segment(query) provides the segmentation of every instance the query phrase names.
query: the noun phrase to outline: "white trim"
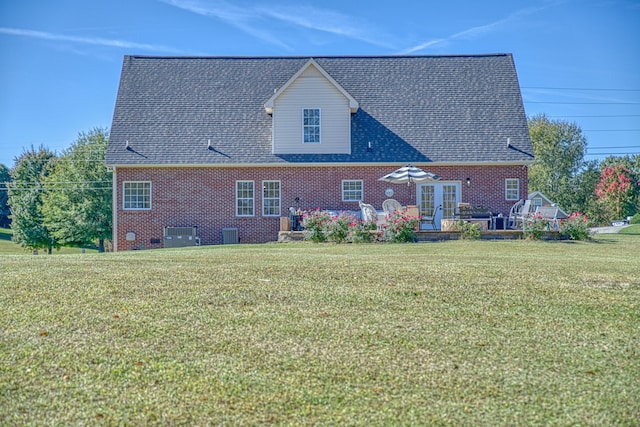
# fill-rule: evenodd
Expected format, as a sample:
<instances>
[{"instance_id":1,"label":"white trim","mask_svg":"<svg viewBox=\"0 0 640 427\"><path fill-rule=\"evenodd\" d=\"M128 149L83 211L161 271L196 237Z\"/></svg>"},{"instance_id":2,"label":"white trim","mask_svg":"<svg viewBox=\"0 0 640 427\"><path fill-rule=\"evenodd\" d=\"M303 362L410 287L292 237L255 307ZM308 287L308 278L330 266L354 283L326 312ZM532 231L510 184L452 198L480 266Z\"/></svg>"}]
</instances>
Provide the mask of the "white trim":
<instances>
[{"instance_id":1,"label":"white trim","mask_svg":"<svg viewBox=\"0 0 640 427\"><path fill-rule=\"evenodd\" d=\"M520 200L520 195L521 197L520 190L520 178L505 178L504 185L504 195L505 201L516 201ZM515 198L511 198L507 197L509 188L508 189L507 182L511 180L513 180L517 181L517 194Z\"/></svg>"},{"instance_id":2,"label":"white trim","mask_svg":"<svg viewBox=\"0 0 640 427\"><path fill-rule=\"evenodd\" d=\"M341 201L344 202L354 202L363 201L364 195L364 181L361 179L344 179L342 180L341 181ZM345 199L345 193L344 184L347 182L359 182L360 184L360 199L356 200L352 199Z\"/></svg>"},{"instance_id":3,"label":"white trim","mask_svg":"<svg viewBox=\"0 0 640 427\"><path fill-rule=\"evenodd\" d=\"M202 168L206 167L225 168L234 168L245 167L249 168L264 167L312 167L316 166L325 167L334 167L338 166L349 167L359 166L386 167L396 168L404 166L408 162L400 163L396 162L390 163L358 162L315 162L293 163L282 161L281 162L263 163L209 163L175 164L170 163L166 164L112 164L108 166L123 168ZM532 165L534 162L431 162L424 165L414 161L413 165L424 168L440 166L519 166L526 167Z\"/></svg>"},{"instance_id":4,"label":"white trim","mask_svg":"<svg viewBox=\"0 0 640 427\"><path fill-rule=\"evenodd\" d=\"M122 181L122 207L123 211L150 211L152 208L152 182L147 180L142 181ZM126 184L132 184L130 183L144 184L149 183L149 208L129 208L125 207L125 199L126 193L125 188Z\"/></svg>"},{"instance_id":5,"label":"white trim","mask_svg":"<svg viewBox=\"0 0 640 427\"><path fill-rule=\"evenodd\" d=\"M282 185L280 180L262 180L262 217L277 217L281 216L282 212ZM278 204L279 212L276 214L265 214L265 198L264 193L265 187L265 183L273 183L278 182ZM271 200L276 198L267 198Z\"/></svg>"},{"instance_id":6,"label":"white trim","mask_svg":"<svg viewBox=\"0 0 640 427\"><path fill-rule=\"evenodd\" d=\"M322 144L322 113L321 108L317 107L304 107L301 109L302 135L302 144ZM318 113L319 124L317 126L318 128L318 141L316 142L305 141L305 127L315 127L316 125L309 125L305 126L304 119L305 121L305 111L313 111L311 110L319 112Z\"/></svg>"},{"instance_id":7,"label":"white trim","mask_svg":"<svg viewBox=\"0 0 640 427\"><path fill-rule=\"evenodd\" d=\"M285 84L275 91L275 92L267 101L263 106L268 114L272 114L275 101L284 91L306 71L309 67L313 66L344 96L348 99L351 113L356 113L359 107L358 102L334 79L311 57Z\"/></svg>"},{"instance_id":8,"label":"white trim","mask_svg":"<svg viewBox=\"0 0 640 427\"><path fill-rule=\"evenodd\" d=\"M117 168L113 166L112 171L112 241L113 251L116 252L118 251L118 205L117 188L118 190L117 181Z\"/></svg>"},{"instance_id":9,"label":"white trim","mask_svg":"<svg viewBox=\"0 0 640 427\"><path fill-rule=\"evenodd\" d=\"M256 216L255 209L255 201L256 195L255 180L235 180L235 217L241 217L248 218ZM238 197L238 183L252 183L252 191L253 193L251 198L252 204L252 214L250 215L243 214L239 214L238 209L239 208L238 203L239 198ZM247 198L243 198L243 200L245 199Z\"/></svg>"}]
</instances>

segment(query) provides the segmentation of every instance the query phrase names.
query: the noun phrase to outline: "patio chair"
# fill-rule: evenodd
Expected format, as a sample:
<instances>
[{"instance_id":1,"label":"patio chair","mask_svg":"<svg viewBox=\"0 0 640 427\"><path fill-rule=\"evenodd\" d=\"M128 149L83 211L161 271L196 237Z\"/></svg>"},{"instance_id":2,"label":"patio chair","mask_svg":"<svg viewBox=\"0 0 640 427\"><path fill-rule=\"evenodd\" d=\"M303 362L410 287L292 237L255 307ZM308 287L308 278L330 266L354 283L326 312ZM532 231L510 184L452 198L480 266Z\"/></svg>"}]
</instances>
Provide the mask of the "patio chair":
<instances>
[{"instance_id":1,"label":"patio chair","mask_svg":"<svg viewBox=\"0 0 640 427\"><path fill-rule=\"evenodd\" d=\"M402 211L402 206L397 200L393 199L387 199L383 201L382 206L383 211L388 215L392 214L397 211Z\"/></svg>"},{"instance_id":2,"label":"patio chair","mask_svg":"<svg viewBox=\"0 0 640 427\"><path fill-rule=\"evenodd\" d=\"M531 200L521 200L512 206L509 216L509 228L522 228L525 220L530 213L531 205Z\"/></svg>"},{"instance_id":3,"label":"patio chair","mask_svg":"<svg viewBox=\"0 0 640 427\"><path fill-rule=\"evenodd\" d=\"M372 205L359 202L359 205L361 209L362 213L362 220L366 222L377 222L377 211Z\"/></svg>"},{"instance_id":4,"label":"patio chair","mask_svg":"<svg viewBox=\"0 0 640 427\"><path fill-rule=\"evenodd\" d=\"M420 219L419 221L420 225L419 228L422 229L422 224L429 225L431 226L433 230L437 230L437 228L435 222L437 210L441 208L441 206L437 206L433 208L431 212L428 212L422 211L420 215Z\"/></svg>"},{"instance_id":5,"label":"patio chair","mask_svg":"<svg viewBox=\"0 0 640 427\"><path fill-rule=\"evenodd\" d=\"M559 230L559 220L558 216L559 212L559 208L554 206L540 206L536 208L535 214L540 216L540 217L549 221L549 226L551 230Z\"/></svg>"}]
</instances>

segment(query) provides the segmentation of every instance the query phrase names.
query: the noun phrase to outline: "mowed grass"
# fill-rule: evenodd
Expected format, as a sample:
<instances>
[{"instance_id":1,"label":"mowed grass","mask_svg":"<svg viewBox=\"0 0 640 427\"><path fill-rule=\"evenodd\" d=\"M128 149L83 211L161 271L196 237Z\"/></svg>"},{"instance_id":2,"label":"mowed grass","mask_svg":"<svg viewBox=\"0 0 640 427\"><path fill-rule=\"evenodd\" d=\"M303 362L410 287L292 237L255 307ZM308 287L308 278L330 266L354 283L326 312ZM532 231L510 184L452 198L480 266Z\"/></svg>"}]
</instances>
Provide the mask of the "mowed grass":
<instances>
[{"instance_id":1,"label":"mowed grass","mask_svg":"<svg viewBox=\"0 0 640 427\"><path fill-rule=\"evenodd\" d=\"M305 243L225 246L103 254L49 256L0 255L0 425L544 425L639 425L640 414L640 237L605 235L592 242L463 241L417 244L326 245Z\"/></svg>"},{"instance_id":2,"label":"mowed grass","mask_svg":"<svg viewBox=\"0 0 640 427\"><path fill-rule=\"evenodd\" d=\"M24 248L12 241L13 234L11 229L5 228L0 228L0 255L15 254L33 254L33 251ZM65 247L53 250L52 254L56 255L58 254L83 253L81 248ZM97 253L96 248L85 248L85 252L92 253ZM47 255L47 249L41 249L37 252L40 254Z\"/></svg>"}]
</instances>

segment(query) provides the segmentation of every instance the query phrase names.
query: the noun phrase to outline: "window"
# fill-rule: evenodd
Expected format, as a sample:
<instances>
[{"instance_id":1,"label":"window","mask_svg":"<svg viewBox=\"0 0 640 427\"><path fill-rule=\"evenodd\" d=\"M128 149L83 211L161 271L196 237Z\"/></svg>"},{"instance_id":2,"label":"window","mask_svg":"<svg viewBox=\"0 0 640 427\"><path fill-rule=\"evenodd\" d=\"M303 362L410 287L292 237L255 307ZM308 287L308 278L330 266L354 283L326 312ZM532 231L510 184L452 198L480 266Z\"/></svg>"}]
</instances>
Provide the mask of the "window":
<instances>
[{"instance_id":1,"label":"window","mask_svg":"<svg viewBox=\"0 0 640 427\"><path fill-rule=\"evenodd\" d=\"M254 181L236 181L236 216L254 216Z\"/></svg>"},{"instance_id":2,"label":"window","mask_svg":"<svg viewBox=\"0 0 640 427\"><path fill-rule=\"evenodd\" d=\"M320 143L320 109L303 109L303 143Z\"/></svg>"},{"instance_id":3,"label":"window","mask_svg":"<svg viewBox=\"0 0 640 427\"><path fill-rule=\"evenodd\" d=\"M505 181L505 200L520 200L520 180L516 178L507 178Z\"/></svg>"},{"instance_id":4,"label":"window","mask_svg":"<svg viewBox=\"0 0 640 427\"><path fill-rule=\"evenodd\" d=\"M280 216L281 209L280 186L280 181L263 181L263 216Z\"/></svg>"},{"instance_id":5,"label":"window","mask_svg":"<svg viewBox=\"0 0 640 427\"><path fill-rule=\"evenodd\" d=\"M123 184L123 209L128 210L151 210L151 182L145 182L125 181Z\"/></svg>"},{"instance_id":6,"label":"window","mask_svg":"<svg viewBox=\"0 0 640 427\"><path fill-rule=\"evenodd\" d=\"M362 201L363 197L363 180L342 180L342 201Z\"/></svg>"},{"instance_id":7,"label":"window","mask_svg":"<svg viewBox=\"0 0 640 427\"><path fill-rule=\"evenodd\" d=\"M542 198L540 197L534 197L532 200L532 205L534 213L538 207L542 207L543 203Z\"/></svg>"}]
</instances>

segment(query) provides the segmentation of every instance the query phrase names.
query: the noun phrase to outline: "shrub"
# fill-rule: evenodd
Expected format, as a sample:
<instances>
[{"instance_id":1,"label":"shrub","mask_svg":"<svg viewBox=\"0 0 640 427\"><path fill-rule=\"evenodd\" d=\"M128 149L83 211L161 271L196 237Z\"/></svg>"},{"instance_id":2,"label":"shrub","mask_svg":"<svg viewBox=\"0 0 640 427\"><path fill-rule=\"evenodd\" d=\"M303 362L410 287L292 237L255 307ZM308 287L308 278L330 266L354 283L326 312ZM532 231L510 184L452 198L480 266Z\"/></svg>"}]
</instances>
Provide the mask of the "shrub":
<instances>
[{"instance_id":1,"label":"shrub","mask_svg":"<svg viewBox=\"0 0 640 427\"><path fill-rule=\"evenodd\" d=\"M375 236L372 232L377 229L376 222L371 222L361 221L354 219L354 221L349 224L349 234L347 239L351 242L356 243L365 243L373 241Z\"/></svg>"},{"instance_id":2,"label":"shrub","mask_svg":"<svg viewBox=\"0 0 640 427\"><path fill-rule=\"evenodd\" d=\"M591 236L589 229L589 221L587 216L580 212L574 212L567 219L561 222L560 229L561 234L572 240L588 240Z\"/></svg>"},{"instance_id":3,"label":"shrub","mask_svg":"<svg viewBox=\"0 0 640 427\"><path fill-rule=\"evenodd\" d=\"M540 240L546 232L551 230L554 225L552 220L545 218L539 213L534 213L526 216L523 221L523 232L526 239L533 240Z\"/></svg>"},{"instance_id":4,"label":"shrub","mask_svg":"<svg viewBox=\"0 0 640 427\"><path fill-rule=\"evenodd\" d=\"M384 240L396 243L401 242L414 242L416 239L416 235L415 230L418 224L418 218L409 216L405 210L400 212L396 211L392 214L389 215L387 228L385 229L384 236Z\"/></svg>"},{"instance_id":5,"label":"shrub","mask_svg":"<svg viewBox=\"0 0 640 427\"><path fill-rule=\"evenodd\" d=\"M479 224L475 223L471 223L463 220L459 220L459 221L455 223L454 228L455 231L460 232L460 237L465 240L478 240L480 237Z\"/></svg>"},{"instance_id":6,"label":"shrub","mask_svg":"<svg viewBox=\"0 0 640 427\"><path fill-rule=\"evenodd\" d=\"M640 224L640 213L636 213L636 214L632 216L631 220L628 222L631 224Z\"/></svg>"},{"instance_id":7,"label":"shrub","mask_svg":"<svg viewBox=\"0 0 640 427\"><path fill-rule=\"evenodd\" d=\"M306 212L303 216L303 225L305 229L304 234L305 239L314 242L323 242L327 240L327 237L325 232L327 223L331 222L331 216L328 212L317 209L318 210Z\"/></svg>"},{"instance_id":8,"label":"shrub","mask_svg":"<svg viewBox=\"0 0 640 427\"><path fill-rule=\"evenodd\" d=\"M344 213L340 213L339 215L332 218L332 220L325 223L324 228L327 240L330 241L340 243L346 241L349 234L350 225L354 223L355 219L354 215L348 215Z\"/></svg>"}]
</instances>

